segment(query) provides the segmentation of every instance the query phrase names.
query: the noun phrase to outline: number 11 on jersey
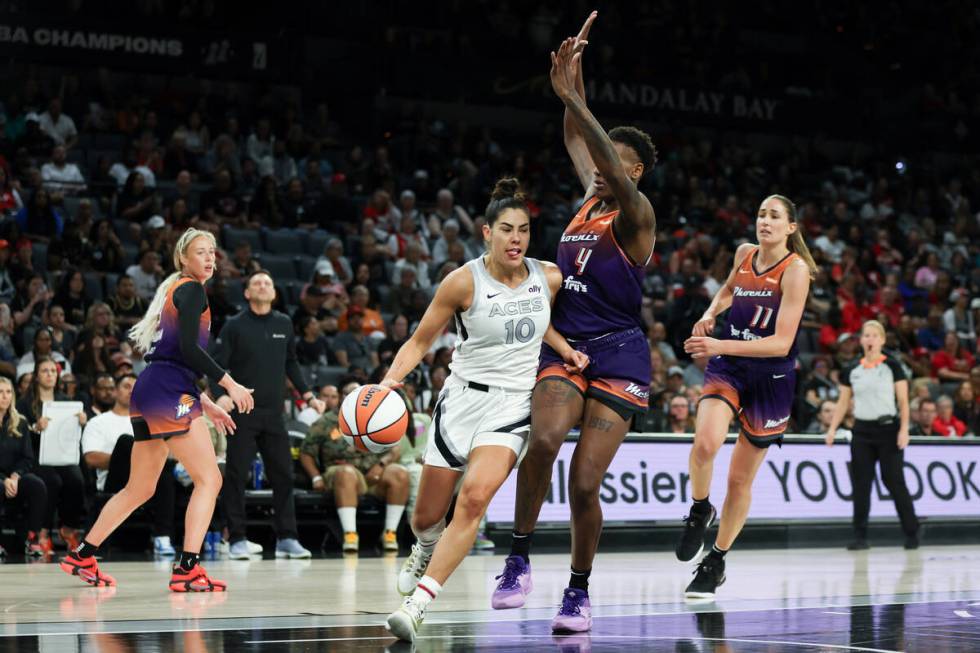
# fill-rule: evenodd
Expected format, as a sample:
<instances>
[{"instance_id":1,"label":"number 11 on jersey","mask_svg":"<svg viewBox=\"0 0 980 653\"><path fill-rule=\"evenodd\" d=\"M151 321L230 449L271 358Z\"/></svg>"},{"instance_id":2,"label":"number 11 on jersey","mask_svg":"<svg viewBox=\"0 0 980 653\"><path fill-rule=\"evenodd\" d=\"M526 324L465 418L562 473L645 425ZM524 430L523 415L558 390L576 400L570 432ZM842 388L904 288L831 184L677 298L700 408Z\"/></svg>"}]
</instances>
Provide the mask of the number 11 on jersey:
<instances>
[{"instance_id":1,"label":"number 11 on jersey","mask_svg":"<svg viewBox=\"0 0 980 653\"><path fill-rule=\"evenodd\" d=\"M575 260L575 263L577 271L577 275L581 276L583 274L590 257L592 253L592 249L580 248Z\"/></svg>"}]
</instances>

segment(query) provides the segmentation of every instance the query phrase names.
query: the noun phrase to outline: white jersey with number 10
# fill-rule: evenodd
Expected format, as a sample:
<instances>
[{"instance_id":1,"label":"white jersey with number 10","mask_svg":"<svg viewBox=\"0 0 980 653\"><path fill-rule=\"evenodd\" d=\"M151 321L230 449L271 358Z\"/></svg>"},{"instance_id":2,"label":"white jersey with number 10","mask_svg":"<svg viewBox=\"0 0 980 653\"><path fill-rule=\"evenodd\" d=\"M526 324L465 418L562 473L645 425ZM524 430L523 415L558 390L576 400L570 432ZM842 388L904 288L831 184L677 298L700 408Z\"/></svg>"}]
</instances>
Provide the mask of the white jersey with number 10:
<instances>
[{"instance_id":1,"label":"white jersey with number 10","mask_svg":"<svg viewBox=\"0 0 980 653\"><path fill-rule=\"evenodd\" d=\"M551 294L543 268L539 260L524 258L529 274L522 284L512 289L497 281L488 272L482 256L465 264L473 276L474 288L473 300L469 310L456 312L457 339L450 368L454 376L463 381L470 381L512 390L532 390L535 382L542 339L550 322L551 308Z\"/></svg>"}]
</instances>

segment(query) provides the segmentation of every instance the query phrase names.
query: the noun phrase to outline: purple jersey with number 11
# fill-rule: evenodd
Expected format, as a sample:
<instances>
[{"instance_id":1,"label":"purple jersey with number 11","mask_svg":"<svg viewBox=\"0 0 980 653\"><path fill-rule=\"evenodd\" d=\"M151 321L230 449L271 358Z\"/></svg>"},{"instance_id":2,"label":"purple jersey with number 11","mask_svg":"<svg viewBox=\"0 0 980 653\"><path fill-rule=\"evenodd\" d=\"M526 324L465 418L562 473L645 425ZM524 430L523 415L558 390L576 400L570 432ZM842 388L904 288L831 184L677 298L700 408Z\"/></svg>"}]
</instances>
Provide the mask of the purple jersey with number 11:
<instances>
[{"instance_id":1,"label":"purple jersey with number 11","mask_svg":"<svg viewBox=\"0 0 980 653\"><path fill-rule=\"evenodd\" d=\"M790 253L777 263L764 271L757 271L755 263L759 249L755 247L742 261L735 275L732 304L728 319L728 327L722 335L723 339L755 340L775 335L776 323L782 300L781 280L784 273L797 257L795 253ZM797 349L794 338L794 344L785 359L796 359Z\"/></svg>"},{"instance_id":2,"label":"purple jersey with number 11","mask_svg":"<svg viewBox=\"0 0 980 653\"><path fill-rule=\"evenodd\" d=\"M557 331L568 339L583 340L643 326L640 315L642 300L642 283L646 261L639 265L634 264L616 240L612 224L619 210L586 218L599 201L596 196L586 201L563 233L557 252L557 263L563 275L562 291L558 295L552 313L552 322Z\"/></svg>"}]
</instances>

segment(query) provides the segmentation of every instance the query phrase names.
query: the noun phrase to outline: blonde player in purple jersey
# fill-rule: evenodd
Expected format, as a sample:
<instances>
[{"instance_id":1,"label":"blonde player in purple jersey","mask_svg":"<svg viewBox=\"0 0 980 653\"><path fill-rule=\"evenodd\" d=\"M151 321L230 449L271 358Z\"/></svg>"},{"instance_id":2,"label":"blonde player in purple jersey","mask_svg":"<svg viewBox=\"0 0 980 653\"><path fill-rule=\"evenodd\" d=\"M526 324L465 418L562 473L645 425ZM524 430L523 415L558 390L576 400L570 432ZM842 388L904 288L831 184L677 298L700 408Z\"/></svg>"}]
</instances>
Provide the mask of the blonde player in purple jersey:
<instances>
[{"instance_id":1,"label":"blonde player in purple jersey","mask_svg":"<svg viewBox=\"0 0 980 653\"><path fill-rule=\"evenodd\" d=\"M758 245L742 244L736 251L734 268L701 319L694 325L692 337L685 342L685 350L694 358L710 358L697 414L696 432L689 463L693 504L675 553L682 562L694 559L703 549L704 532L717 514L708 499L714 458L726 438L731 419L738 419L741 428L729 468L727 491L715 546L701 561L685 593L686 598L710 599L725 579L725 555L742 529L750 508L752 483L770 445L780 443L791 414L795 391L796 338L815 265L798 228L796 206L785 196L773 195L761 202L756 223ZM728 322L719 339L712 337L716 318L730 307Z\"/></svg>"},{"instance_id":2,"label":"blonde player in purple jersey","mask_svg":"<svg viewBox=\"0 0 980 653\"><path fill-rule=\"evenodd\" d=\"M572 529L571 576L552 626L553 631L588 631L592 623L588 584L602 526L602 512L598 495L600 484L628 429L634 414L648 410L650 355L640 314L644 271L655 244L655 211L636 185L656 162L656 150L648 135L633 127L617 127L607 133L587 107L579 59L597 12L591 14L577 37L566 39L552 57L551 80L553 89L565 106L564 127L565 143L585 193L585 203L563 233L556 258L564 281L552 314L553 327L567 339L569 347L589 356L589 365L583 372L569 372L563 364L569 354L543 345L532 400L532 428L528 452L519 469L512 548L490 603L496 609L521 607L532 588L529 556L530 540L544 499L550 488L553 463L570 429L581 423L581 431L571 463L569 486Z\"/></svg>"}]
</instances>

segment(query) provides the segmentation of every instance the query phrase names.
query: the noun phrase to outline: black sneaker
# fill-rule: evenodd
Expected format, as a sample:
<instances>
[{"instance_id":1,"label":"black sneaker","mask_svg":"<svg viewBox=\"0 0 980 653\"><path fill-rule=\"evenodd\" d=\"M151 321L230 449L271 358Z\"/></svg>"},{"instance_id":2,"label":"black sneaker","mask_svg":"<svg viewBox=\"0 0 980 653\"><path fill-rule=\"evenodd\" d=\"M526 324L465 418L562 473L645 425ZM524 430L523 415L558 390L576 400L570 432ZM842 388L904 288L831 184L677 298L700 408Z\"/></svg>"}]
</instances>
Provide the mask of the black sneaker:
<instances>
[{"instance_id":1,"label":"black sneaker","mask_svg":"<svg viewBox=\"0 0 980 653\"><path fill-rule=\"evenodd\" d=\"M906 536L904 547L907 550L914 550L919 548L919 540L917 534L916 534Z\"/></svg>"},{"instance_id":2,"label":"black sneaker","mask_svg":"<svg viewBox=\"0 0 980 653\"><path fill-rule=\"evenodd\" d=\"M709 599L714 598L716 588L725 582L725 560L709 555L703 558L695 571L695 578L688 586L685 592L685 598L692 599Z\"/></svg>"},{"instance_id":3,"label":"black sneaker","mask_svg":"<svg viewBox=\"0 0 980 653\"><path fill-rule=\"evenodd\" d=\"M684 519L684 529L680 539L675 549L676 557L683 562L687 562L692 560L702 553L704 546L704 534L714 521L717 513L715 507L709 504L709 509L705 512L695 511L693 507L688 515Z\"/></svg>"},{"instance_id":4,"label":"black sneaker","mask_svg":"<svg viewBox=\"0 0 980 653\"><path fill-rule=\"evenodd\" d=\"M860 538L853 541L846 546L847 550L853 551L868 550L870 547L867 541L862 538Z\"/></svg>"}]
</instances>

